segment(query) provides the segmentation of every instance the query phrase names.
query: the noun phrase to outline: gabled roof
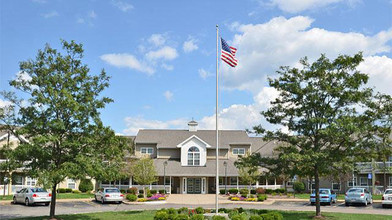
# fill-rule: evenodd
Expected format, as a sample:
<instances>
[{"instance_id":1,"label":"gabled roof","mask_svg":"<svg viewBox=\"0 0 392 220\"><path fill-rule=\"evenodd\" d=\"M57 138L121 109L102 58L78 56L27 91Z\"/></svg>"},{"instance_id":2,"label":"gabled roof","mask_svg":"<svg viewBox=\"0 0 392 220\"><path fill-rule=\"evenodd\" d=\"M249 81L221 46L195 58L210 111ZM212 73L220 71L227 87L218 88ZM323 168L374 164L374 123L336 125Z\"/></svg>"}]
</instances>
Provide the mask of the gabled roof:
<instances>
[{"instance_id":1,"label":"gabled roof","mask_svg":"<svg viewBox=\"0 0 392 220\"><path fill-rule=\"evenodd\" d=\"M183 145L189 141L194 138L198 140L207 146L205 147L207 148L211 148L211 146L203 140L195 135L192 135L192 136L188 138L182 142L177 145L178 148L182 147L182 145Z\"/></svg>"},{"instance_id":2,"label":"gabled roof","mask_svg":"<svg viewBox=\"0 0 392 220\"><path fill-rule=\"evenodd\" d=\"M157 148L176 148L178 144L183 142L194 135L201 139L213 148L216 148L216 130L201 130L193 131L183 130L161 129L147 129L143 130L142 128L138 133L135 139L135 144L156 144ZM219 142L220 148L230 148L230 144L237 143L251 143L248 134L243 130L219 130Z\"/></svg>"}]
</instances>

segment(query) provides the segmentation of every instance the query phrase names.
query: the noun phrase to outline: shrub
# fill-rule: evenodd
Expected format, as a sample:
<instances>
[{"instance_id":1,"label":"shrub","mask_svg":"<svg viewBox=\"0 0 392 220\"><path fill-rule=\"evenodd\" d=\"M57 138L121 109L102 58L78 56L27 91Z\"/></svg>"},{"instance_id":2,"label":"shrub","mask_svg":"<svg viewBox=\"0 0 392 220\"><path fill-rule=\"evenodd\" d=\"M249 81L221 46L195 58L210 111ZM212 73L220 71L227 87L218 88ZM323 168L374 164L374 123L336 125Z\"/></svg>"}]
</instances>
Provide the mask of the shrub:
<instances>
[{"instance_id":1,"label":"shrub","mask_svg":"<svg viewBox=\"0 0 392 220\"><path fill-rule=\"evenodd\" d=\"M72 193L76 194L80 194L82 192L78 190L72 190Z\"/></svg>"},{"instance_id":2,"label":"shrub","mask_svg":"<svg viewBox=\"0 0 392 220\"><path fill-rule=\"evenodd\" d=\"M72 193L72 189L68 188L66 188L66 193Z\"/></svg>"},{"instance_id":3,"label":"shrub","mask_svg":"<svg viewBox=\"0 0 392 220\"><path fill-rule=\"evenodd\" d=\"M263 220L263 218L262 217L257 215L252 215L254 216L250 216L249 220Z\"/></svg>"},{"instance_id":4,"label":"shrub","mask_svg":"<svg viewBox=\"0 0 392 220\"><path fill-rule=\"evenodd\" d=\"M238 193L238 189L229 189L229 193L232 194L237 194Z\"/></svg>"},{"instance_id":5,"label":"shrub","mask_svg":"<svg viewBox=\"0 0 392 220\"><path fill-rule=\"evenodd\" d=\"M225 194L226 192L226 190L224 189L220 189L220 194Z\"/></svg>"},{"instance_id":6,"label":"shrub","mask_svg":"<svg viewBox=\"0 0 392 220\"><path fill-rule=\"evenodd\" d=\"M184 214L178 214L175 218L175 220L188 220L189 219L188 215Z\"/></svg>"},{"instance_id":7,"label":"shrub","mask_svg":"<svg viewBox=\"0 0 392 220\"><path fill-rule=\"evenodd\" d=\"M200 207L197 207L195 210L197 214L204 214L204 208Z\"/></svg>"},{"instance_id":8,"label":"shrub","mask_svg":"<svg viewBox=\"0 0 392 220\"><path fill-rule=\"evenodd\" d=\"M66 193L66 189L64 188L58 188L57 191L59 193Z\"/></svg>"},{"instance_id":9,"label":"shrub","mask_svg":"<svg viewBox=\"0 0 392 220\"><path fill-rule=\"evenodd\" d=\"M129 194L125 197L130 201L132 201L132 202L137 200L137 196L133 194Z\"/></svg>"},{"instance_id":10,"label":"shrub","mask_svg":"<svg viewBox=\"0 0 392 220\"><path fill-rule=\"evenodd\" d=\"M231 220L247 220L247 216L246 213L240 213L242 214L238 214L231 217Z\"/></svg>"},{"instance_id":11,"label":"shrub","mask_svg":"<svg viewBox=\"0 0 392 220\"><path fill-rule=\"evenodd\" d=\"M127 192L128 193L136 195L138 191L139 190L135 187L132 187L128 189Z\"/></svg>"},{"instance_id":12,"label":"shrub","mask_svg":"<svg viewBox=\"0 0 392 220\"><path fill-rule=\"evenodd\" d=\"M138 198L144 198L144 195L142 194L138 194Z\"/></svg>"},{"instance_id":13,"label":"shrub","mask_svg":"<svg viewBox=\"0 0 392 220\"><path fill-rule=\"evenodd\" d=\"M192 216L191 215L190 220L204 220L204 216L201 214L197 214Z\"/></svg>"},{"instance_id":14,"label":"shrub","mask_svg":"<svg viewBox=\"0 0 392 220\"><path fill-rule=\"evenodd\" d=\"M145 196L147 196L147 198L152 197L152 195L153 194L149 193Z\"/></svg>"},{"instance_id":15,"label":"shrub","mask_svg":"<svg viewBox=\"0 0 392 220\"><path fill-rule=\"evenodd\" d=\"M265 192L266 194L270 194L274 191L271 189L266 189Z\"/></svg>"},{"instance_id":16,"label":"shrub","mask_svg":"<svg viewBox=\"0 0 392 220\"><path fill-rule=\"evenodd\" d=\"M246 199L247 195L248 194L241 194L241 197L245 197Z\"/></svg>"},{"instance_id":17,"label":"shrub","mask_svg":"<svg viewBox=\"0 0 392 220\"><path fill-rule=\"evenodd\" d=\"M167 209L168 214L177 214L177 212L174 208L171 208Z\"/></svg>"},{"instance_id":18,"label":"shrub","mask_svg":"<svg viewBox=\"0 0 392 220\"><path fill-rule=\"evenodd\" d=\"M80 191L86 193L84 192L89 192L93 190L94 188L93 184L90 179L82 179L80 182L79 187L78 187Z\"/></svg>"},{"instance_id":19,"label":"shrub","mask_svg":"<svg viewBox=\"0 0 392 220\"><path fill-rule=\"evenodd\" d=\"M157 192L157 190L150 190L151 195L152 194L156 194Z\"/></svg>"},{"instance_id":20,"label":"shrub","mask_svg":"<svg viewBox=\"0 0 392 220\"><path fill-rule=\"evenodd\" d=\"M212 220L225 220L227 219L223 216L218 215L214 215L212 218Z\"/></svg>"},{"instance_id":21,"label":"shrub","mask_svg":"<svg viewBox=\"0 0 392 220\"><path fill-rule=\"evenodd\" d=\"M283 220L283 215L281 213L274 211L267 213L274 217L273 219L276 220Z\"/></svg>"},{"instance_id":22,"label":"shrub","mask_svg":"<svg viewBox=\"0 0 392 220\"><path fill-rule=\"evenodd\" d=\"M168 219L171 220L176 220L177 214L178 213L172 213L174 214L169 214Z\"/></svg>"},{"instance_id":23,"label":"shrub","mask_svg":"<svg viewBox=\"0 0 392 220\"><path fill-rule=\"evenodd\" d=\"M225 208L219 208L218 211L218 213L223 213L221 212L225 213L228 213L229 210Z\"/></svg>"},{"instance_id":24,"label":"shrub","mask_svg":"<svg viewBox=\"0 0 392 220\"><path fill-rule=\"evenodd\" d=\"M139 194L143 194L144 192L143 188L142 190L141 188L139 191Z\"/></svg>"},{"instance_id":25,"label":"shrub","mask_svg":"<svg viewBox=\"0 0 392 220\"><path fill-rule=\"evenodd\" d=\"M305 191L305 187L304 183L300 182L294 182L293 184L293 188L295 192L300 193L304 192Z\"/></svg>"},{"instance_id":26,"label":"shrub","mask_svg":"<svg viewBox=\"0 0 392 220\"><path fill-rule=\"evenodd\" d=\"M276 192L272 192L271 194L272 196L276 196Z\"/></svg>"},{"instance_id":27,"label":"shrub","mask_svg":"<svg viewBox=\"0 0 392 220\"><path fill-rule=\"evenodd\" d=\"M122 189L120 189L120 192L124 194L125 192L126 194L126 190Z\"/></svg>"},{"instance_id":28,"label":"shrub","mask_svg":"<svg viewBox=\"0 0 392 220\"><path fill-rule=\"evenodd\" d=\"M250 192L252 194L256 194L256 190L255 189L251 189Z\"/></svg>"},{"instance_id":29,"label":"shrub","mask_svg":"<svg viewBox=\"0 0 392 220\"><path fill-rule=\"evenodd\" d=\"M257 199L259 201L265 201L267 198L267 196L265 195L259 195Z\"/></svg>"},{"instance_id":30,"label":"shrub","mask_svg":"<svg viewBox=\"0 0 392 220\"><path fill-rule=\"evenodd\" d=\"M184 207L180 208L177 210L178 214L187 213L188 213L188 208Z\"/></svg>"},{"instance_id":31,"label":"shrub","mask_svg":"<svg viewBox=\"0 0 392 220\"><path fill-rule=\"evenodd\" d=\"M288 192L287 197L289 197L289 198L293 196L293 194L291 193L289 193Z\"/></svg>"},{"instance_id":32,"label":"shrub","mask_svg":"<svg viewBox=\"0 0 392 220\"><path fill-rule=\"evenodd\" d=\"M144 202L148 201L148 200L144 198L140 198L136 201L140 202Z\"/></svg>"},{"instance_id":33,"label":"shrub","mask_svg":"<svg viewBox=\"0 0 392 220\"><path fill-rule=\"evenodd\" d=\"M259 194L265 194L265 189L260 187L256 189L256 193Z\"/></svg>"},{"instance_id":34,"label":"shrub","mask_svg":"<svg viewBox=\"0 0 392 220\"><path fill-rule=\"evenodd\" d=\"M158 193L162 194L166 194L166 190L162 189L158 191L160 192Z\"/></svg>"},{"instance_id":35,"label":"shrub","mask_svg":"<svg viewBox=\"0 0 392 220\"><path fill-rule=\"evenodd\" d=\"M154 217L154 220L168 220L169 215L168 214L166 211L157 211Z\"/></svg>"},{"instance_id":36,"label":"shrub","mask_svg":"<svg viewBox=\"0 0 392 220\"><path fill-rule=\"evenodd\" d=\"M240 194L249 194L249 190L247 189L240 189L239 193L240 191Z\"/></svg>"}]
</instances>

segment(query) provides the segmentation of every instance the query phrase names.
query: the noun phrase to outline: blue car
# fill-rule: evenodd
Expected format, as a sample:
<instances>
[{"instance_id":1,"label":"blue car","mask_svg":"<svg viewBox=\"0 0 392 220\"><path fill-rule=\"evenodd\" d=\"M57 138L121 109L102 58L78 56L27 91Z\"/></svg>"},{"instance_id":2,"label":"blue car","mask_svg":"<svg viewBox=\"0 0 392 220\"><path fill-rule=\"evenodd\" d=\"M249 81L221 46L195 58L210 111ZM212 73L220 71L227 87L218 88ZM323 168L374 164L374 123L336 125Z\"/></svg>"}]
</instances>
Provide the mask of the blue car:
<instances>
[{"instance_id":1,"label":"blue car","mask_svg":"<svg viewBox=\"0 0 392 220\"><path fill-rule=\"evenodd\" d=\"M320 204L322 204L322 203L331 205L332 203L336 203L337 201L337 196L335 192L330 189L324 188L320 188L319 191L320 200ZM314 205L316 202L315 190L314 189L311 195L310 194L310 199L311 205Z\"/></svg>"}]
</instances>

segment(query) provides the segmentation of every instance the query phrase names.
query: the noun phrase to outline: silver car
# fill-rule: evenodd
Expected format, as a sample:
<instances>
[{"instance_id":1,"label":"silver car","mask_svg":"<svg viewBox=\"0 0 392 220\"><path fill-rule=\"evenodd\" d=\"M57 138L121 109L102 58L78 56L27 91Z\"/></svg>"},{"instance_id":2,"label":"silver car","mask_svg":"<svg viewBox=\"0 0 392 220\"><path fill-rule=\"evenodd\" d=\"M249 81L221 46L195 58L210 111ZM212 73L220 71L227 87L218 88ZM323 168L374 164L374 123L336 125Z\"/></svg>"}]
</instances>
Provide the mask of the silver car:
<instances>
[{"instance_id":1,"label":"silver car","mask_svg":"<svg viewBox=\"0 0 392 220\"><path fill-rule=\"evenodd\" d=\"M39 203L44 203L47 207L50 203L52 195L45 190L47 189L39 188L24 188L19 191L16 192L13 197L13 202L14 204L19 203L23 203L27 206L32 205Z\"/></svg>"},{"instance_id":2,"label":"silver car","mask_svg":"<svg viewBox=\"0 0 392 220\"><path fill-rule=\"evenodd\" d=\"M392 206L392 189L387 189L384 193L382 197L382 207L385 208L388 206Z\"/></svg>"},{"instance_id":3,"label":"silver car","mask_svg":"<svg viewBox=\"0 0 392 220\"><path fill-rule=\"evenodd\" d=\"M364 204L366 207L368 204L372 204L372 196L370 192L367 189L363 188L352 188L348 190L345 195L345 205L348 206L355 203L358 204Z\"/></svg>"},{"instance_id":4,"label":"silver car","mask_svg":"<svg viewBox=\"0 0 392 220\"><path fill-rule=\"evenodd\" d=\"M120 191L119 189L115 188L102 188L104 189L100 189L95 195L95 201L99 201L103 204L106 202L114 202L121 203L123 200L124 196Z\"/></svg>"}]
</instances>

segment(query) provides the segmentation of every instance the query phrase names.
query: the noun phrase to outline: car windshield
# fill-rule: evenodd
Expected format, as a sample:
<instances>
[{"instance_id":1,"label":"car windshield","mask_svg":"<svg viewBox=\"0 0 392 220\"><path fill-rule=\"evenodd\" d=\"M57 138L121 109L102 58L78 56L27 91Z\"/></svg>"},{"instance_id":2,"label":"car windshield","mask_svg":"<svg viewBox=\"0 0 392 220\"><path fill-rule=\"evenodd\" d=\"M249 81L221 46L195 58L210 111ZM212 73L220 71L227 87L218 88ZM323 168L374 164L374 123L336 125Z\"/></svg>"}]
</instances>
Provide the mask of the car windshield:
<instances>
[{"instance_id":1,"label":"car windshield","mask_svg":"<svg viewBox=\"0 0 392 220\"><path fill-rule=\"evenodd\" d=\"M351 189L347 192L350 193L362 193L363 191L363 189Z\"/></svg>"},{"instance_id":2,"label":"car windshield","mask_svg":"<svg viewBox=\"0 0 392 220\"><path fill-rule=\"evenodd\" d=\"M47 192L46 189L40 188L32 188L31 191L35 193L36 192Z\"/></svg>"},{"instance_id":3,"label":"car windshield","mask_svg":"<svg viewBox=\"0 0 392 220\"><path fill-rule=\"evenodd\" d=\"M386 189L385 194L392 194L392 190L387 190Z\"/></svg>"},{"instance_id":4,"label":"car windshield","mask_svg":"<svg viewBox=\"0 0 392 220\"><path fill-rule=\"evenodd\" d=\"M121 192L117 189L106 189L105 192L108 193L118 193Z\"/></svg>"},{"instance_id":5,"label":"car windshield","mask_svg":"<svg viewBox=\"0 0 392 220\"><path fill-rule=\"evenodd\" d=\"M329 194L329 191L327 190L320 190L320 194Z\"/></svg>"}]
</instances>

